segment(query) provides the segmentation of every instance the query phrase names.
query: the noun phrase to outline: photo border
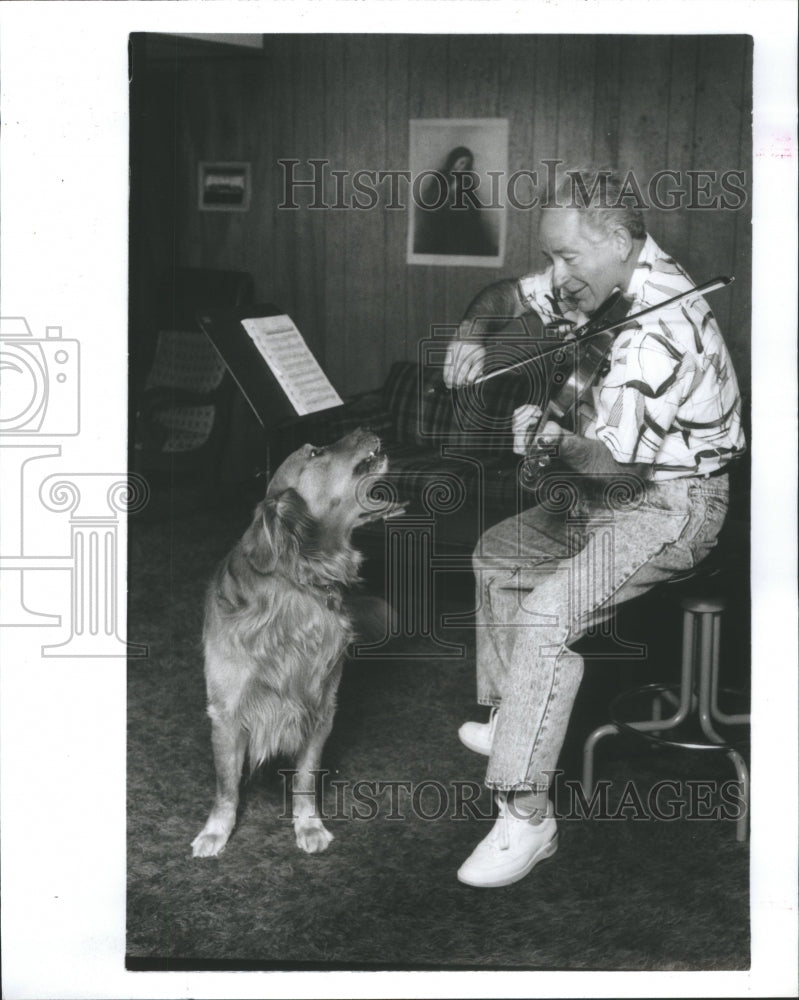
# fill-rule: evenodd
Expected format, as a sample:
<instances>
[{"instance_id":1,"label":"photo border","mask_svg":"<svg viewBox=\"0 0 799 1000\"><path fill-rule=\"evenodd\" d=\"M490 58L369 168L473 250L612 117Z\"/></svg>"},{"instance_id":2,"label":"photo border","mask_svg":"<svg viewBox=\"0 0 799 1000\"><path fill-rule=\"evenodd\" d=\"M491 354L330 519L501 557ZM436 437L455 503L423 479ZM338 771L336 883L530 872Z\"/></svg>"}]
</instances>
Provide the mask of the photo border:
<instances>
[{"instance_id":1,"label":"photo border","mask_svg":"<svg viewBox=\"0 0 799 1000\"><path fill-rule=\"evenodd\" d=\"M329 973L133 974L124 972L125 674L117 661L80 663L65 671L63 663L41 661L39 629L18 629L2 643L2 729L4 990L8 998L85 997L432 996L795 996L797 975L796 546L796 46L794 5L775 0L718 4L712 0L537 4L524 7L504 2L461 5L438 3L168 3L48 4L44 20L41 4L22 1L0 9L2 86L2 286L4 315L26 315L35 333L55 322L84 345L85 432L71 456L112 471L125 467L127 270L127 35L134 30L276 31L435 32L485 32L492 23L508 31L596 33L635 32L748 33L755 38L753 350L753 715L757 728L753 749L752 962L749 972L535 973ZM80 801L82 828L70 829L62 820ZM86 170L86 162L103 164L100 179Z\"/></svg>"}]
</instances>

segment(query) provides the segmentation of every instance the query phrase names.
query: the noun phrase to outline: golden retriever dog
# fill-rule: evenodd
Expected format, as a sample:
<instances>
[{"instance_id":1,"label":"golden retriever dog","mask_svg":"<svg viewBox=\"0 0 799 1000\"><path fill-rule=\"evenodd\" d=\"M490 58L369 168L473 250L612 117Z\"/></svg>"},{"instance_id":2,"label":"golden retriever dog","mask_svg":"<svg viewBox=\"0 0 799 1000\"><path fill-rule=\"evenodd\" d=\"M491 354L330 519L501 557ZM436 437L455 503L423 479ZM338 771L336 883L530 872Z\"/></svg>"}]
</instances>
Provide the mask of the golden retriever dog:
<instances>
[{"instance_id":1,"label":"golden retriever dog","mask_svg":"<svg viewBox=\"0 0 799 1000\"><path fill-rule=\"evenodd\" d=\"M216 777L216 797L205 825L192 843L194 857L216 856L225 846L235 824L244 759L248 756L251 771L276 754L290 755L296 762L292 801L296 844L308 854L325 850L332 838L316 812L314 771L319 771L322 751L332 725L344 654L355 633L341 591L357 581L361 557L351 544L351 534L357 524L398 513L402 505L384 503L381 509L369 502L362 477L386 472L388 461L375 434L358 429L331 446L319 449L307 444L287 458L274 475L246 533L216 570L207 593L204 627L205 674Z\"/></svg>"}]
</instances>

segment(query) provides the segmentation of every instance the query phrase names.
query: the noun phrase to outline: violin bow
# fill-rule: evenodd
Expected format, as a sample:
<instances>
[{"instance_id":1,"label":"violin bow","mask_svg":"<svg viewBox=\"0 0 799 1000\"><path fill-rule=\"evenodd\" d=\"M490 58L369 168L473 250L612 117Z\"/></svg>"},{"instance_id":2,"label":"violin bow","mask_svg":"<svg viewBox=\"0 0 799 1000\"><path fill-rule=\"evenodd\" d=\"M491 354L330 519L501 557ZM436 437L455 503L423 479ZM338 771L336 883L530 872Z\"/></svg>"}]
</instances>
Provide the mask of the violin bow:
<instances>
[{"instance_id":1,"label":"violin bow","mask_svg":"<svg viewBox=\"0 0 799 1000\"><path fill-rule=\"evenodd\" d=\"M719 276L662 302L646 308L615 322L600 326L585 337L577 338L575 342L614 330L642 317L665 308L693 295L702 295L728 286L734 281L734 277ZM476 385L529 364L552 353L563 350L564 344L562 343L550 350L488 373L477 378L471 384Z\"/></svg>"}]
</instances>

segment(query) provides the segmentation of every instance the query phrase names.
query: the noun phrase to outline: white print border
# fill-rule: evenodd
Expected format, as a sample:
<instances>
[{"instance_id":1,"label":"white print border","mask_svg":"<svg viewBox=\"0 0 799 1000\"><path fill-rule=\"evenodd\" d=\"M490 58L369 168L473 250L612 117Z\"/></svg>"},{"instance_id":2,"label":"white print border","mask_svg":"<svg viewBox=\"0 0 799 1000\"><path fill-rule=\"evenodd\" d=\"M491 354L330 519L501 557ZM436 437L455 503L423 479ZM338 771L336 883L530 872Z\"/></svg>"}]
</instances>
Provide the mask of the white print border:
<instances>
[{"instance_id":1,"label":"white print border","mask_svg":"<svg viewBox=\"0 0 799 1000\"><path fill-rule=\"evenodd\" d=\"M5 726L3 800L5 939L4 983L9 996L63 996L66 967L73 996L140 997L301 995L357 997L436 994L455 997L495 995L600 996L683 995L796 995L796 754L791 752L796 736L795 569L795 383L796 275L795 230L796 204L796 39L794 6L779 0L729 0L720 19L716 1L651 2L627 6L622 33L658 34L665 24L690 25L691 34L746 33L754 35L755 64L754 179L755 298L753 308L755 394L764 403L756 409L753 563L754 661L764 667L753 676L757 771L753 784L752 881L752 966L747 971L595 973L567 972L415 973L322 972L126 973L120 960L124 950L124 754L123 672L106 679L91 671L91 695L106 680L104 712L82 713L87 688L76 660L68 664L75 681L67 705L52 686L46 693L24 629L5 630L4 695L35 699L37 732L29 738L30 722ZM3 297L10 312L34 302L44 318L49 307L63 308L74 330L93 295L92 314L126 314L127 84L126 48L130 30L214 32L484 32L495 28L518 33L607 33L618 9L614 2L514 5L503 2L460 4L455 24L449 4L243 4L218 4L50 5L44 20L38 3L1 4L3 116ZM91 395L111 405L118 369L108 363L108 328L90 330L83 343L111 374L105 385L96 381ZM122 466L113 438L123 436L124 420L99 442L115 469ZM80 823L62 822L54 850L54 796L59 807L74 807ZM62 754L36 758L53 734L65 737ZM15 661L26 679L19 691L10 684ZM772 435L777 410L788 417L782 434ZM97 728L102 717L104 737L117 736L99 752ZM97 439L82 435L82 451L97 452ZM67 672L53 668L43 675L48 685ZM780 821L773 822L773 803L780 802ZM119 338L115 352L124 359L124 338Z\"/></svg>"}]
</instances>

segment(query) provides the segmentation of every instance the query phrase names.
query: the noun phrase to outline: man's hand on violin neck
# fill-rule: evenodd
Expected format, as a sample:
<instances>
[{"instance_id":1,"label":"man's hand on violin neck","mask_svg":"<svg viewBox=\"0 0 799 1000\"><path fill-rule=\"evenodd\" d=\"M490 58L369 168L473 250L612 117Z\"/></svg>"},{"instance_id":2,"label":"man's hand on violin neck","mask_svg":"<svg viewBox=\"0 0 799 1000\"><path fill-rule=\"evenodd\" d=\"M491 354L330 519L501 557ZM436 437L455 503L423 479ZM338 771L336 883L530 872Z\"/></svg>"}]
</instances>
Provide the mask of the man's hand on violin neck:
<instances>
[{"instance_id":1,"label":"man's hand on violin neck","mask_svg":"<svg viewBox=\"0 0 799 1000\"><path fill-rule=\"evenodd\" d=\"M485 348L479 343L454 340L449 345L443 371L444 384L449 388L458 388L473 382L481 375L485 362Z\"/></svg>"},{"instance_id":2,"label":"man's hand on violin neck","mask_svg":"<svg viewBox=\"0 0 799 1000\"><path fill-rule=\"evenodd\" d=\"M542 408L535 404L526 404L515 409L512 417L513 443L513 452L520 455L527 455L534 443L534 438L546 446L555 444L564 433L563 427L549 419L539 433L536 433L543 414Z\"/></svg>"}]
</instances>

